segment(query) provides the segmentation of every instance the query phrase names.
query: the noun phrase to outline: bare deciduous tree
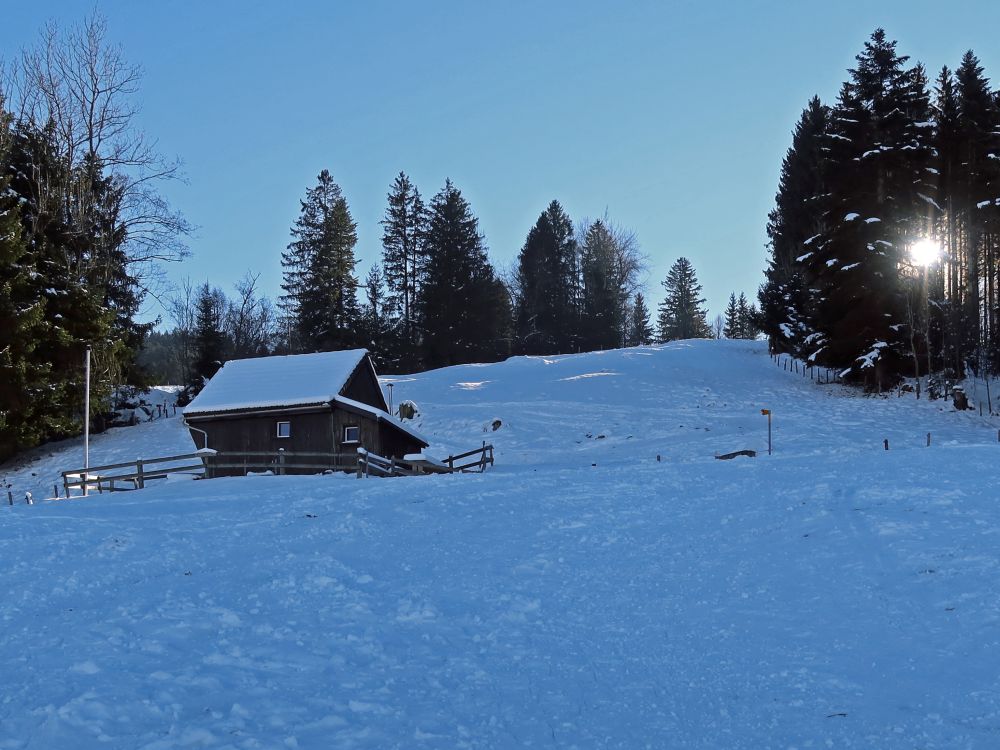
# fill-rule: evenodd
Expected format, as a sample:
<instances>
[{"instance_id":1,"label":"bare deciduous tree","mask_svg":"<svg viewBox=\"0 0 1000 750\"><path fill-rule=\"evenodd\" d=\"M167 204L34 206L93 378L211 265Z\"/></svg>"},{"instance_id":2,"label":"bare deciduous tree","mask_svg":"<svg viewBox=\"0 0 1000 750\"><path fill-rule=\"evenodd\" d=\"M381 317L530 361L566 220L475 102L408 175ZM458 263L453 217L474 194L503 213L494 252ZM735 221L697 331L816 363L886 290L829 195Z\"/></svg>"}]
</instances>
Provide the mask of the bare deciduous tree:
<instances>
[{"instance_id":1,"label":"bare deciduous tree","mask_svg":"<svg viewBox=\"0 0 1000 750\"><path fill-rule=\"evenodd\" d=\"M3 70L3 85L13 117L38 129L50 127L54 136L57 161L63 173L61 180L39 183L40 199L58 199L71 226L84 233L96 209L93 185L98 178L109 180L112 205L99 206L102 214L113 218L116 231L105 233L109 242L123 242L124 258L134 279L147 276L154 262L178 260L187 253L183 241L191 228L184 218L172 209L156 187L179 176L179 161L165 159L137 126L135 101L142 75L140 68L128 62L120 46L108 43L106 22L96 14L65 30L52 21L46 25L36 46L24 50L19 58ZM103 262L102 253L93 252L86 256L87 263ZM55 189L59 195L45 194Z\"/></svg>"},{"instance_id":2,"label":"bare deciduous tree","mask_svg":"<svg viewBox=\"0 0 1000 750\"><path fill-rule=\"evenodd\" d=\"M257 356L267 351L275 335L276 321L275 309L270 300L257 294L257 283L261 274L254 274L248 271L241 280L235 284L236 298L229 301L224 319L225 329L232 343L234 357Z\"/></svg>"}]
</instances>

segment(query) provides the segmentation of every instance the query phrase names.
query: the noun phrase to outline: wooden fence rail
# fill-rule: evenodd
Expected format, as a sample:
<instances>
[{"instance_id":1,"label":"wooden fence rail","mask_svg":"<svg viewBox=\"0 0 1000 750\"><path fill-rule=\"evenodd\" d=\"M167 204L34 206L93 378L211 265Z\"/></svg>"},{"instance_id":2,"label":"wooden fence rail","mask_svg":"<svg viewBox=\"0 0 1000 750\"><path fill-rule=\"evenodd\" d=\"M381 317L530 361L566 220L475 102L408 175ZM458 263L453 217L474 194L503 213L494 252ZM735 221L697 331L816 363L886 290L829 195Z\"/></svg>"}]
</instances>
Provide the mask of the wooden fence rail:
<instances>
[{"instance_id":1,"label":"wooden fence rail","mask_svg":"<svg viewBox=\"0 0 1000 750\"><path fill-rule=\"evenodd\" d=\"M493 446L484 442L481 447L439 461L423 458L410 461L384 457L361 449L355 454L314 451L268 451L220 452L205 450L193 453L101 465L61 472L63 487L67 499L71 490L95 490L101 493L144 488L146 482L165 478L171 474L189 474L203 479L232 473L271 472L278 475L294 473L332 471L337 472L356 472L358 477L378 476L383 477L410 476L435 473L482 472L494 463Z\"/></svg>"},{"instance_id":2,"label":"wooden fence rail","mask_svg":"<svg viewBox=\"0 0 1000 750\"><path fill-rule=\"evenodd\" d=\"M61 472L65 495L68 499L71 489L96 489L100 494L106 489L111 492L123 489L116 483L130 483L132 489L142 489L147 481L164 478L169 474L189 474L204 475L205 467L203 460L205 456L204 452L145 459L138 459L134 461L94 466ZM199 462L176 466L164 466L162 465L195 460ZM117 470L135 467L133 471L122 472Z\"/></svg>"}]
</instances>

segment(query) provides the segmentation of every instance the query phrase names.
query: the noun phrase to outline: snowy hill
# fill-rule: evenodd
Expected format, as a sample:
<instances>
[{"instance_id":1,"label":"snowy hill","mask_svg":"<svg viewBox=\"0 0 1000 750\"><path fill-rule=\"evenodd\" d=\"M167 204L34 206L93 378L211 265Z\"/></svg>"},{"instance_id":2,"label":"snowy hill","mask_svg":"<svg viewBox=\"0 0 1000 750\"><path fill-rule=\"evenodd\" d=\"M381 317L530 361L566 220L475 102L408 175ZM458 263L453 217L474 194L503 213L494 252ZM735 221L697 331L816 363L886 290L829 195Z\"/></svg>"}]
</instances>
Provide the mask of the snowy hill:
<instances>
[{"instance_id":1,"label":"snowy hill","mask_svg":"<svg viewBox=\"0 0 1000 750\"><path fill-rule=\"evenodd\" d=\"M1000 745L1000 515L991 471L1000 450L992 421L911 397L867 398L836 386L821 386L776 367L759 343L706 341L574 356L524 358L395 378L394 400L413 399L421 410L415 426L431 437L436 455L493 442L498 465L488 474L359 481L349 477L257 477L156 485L139 492L2 509L0 537L7 587L0 604L0 748L338 747L405 748L568 747L764 748L768 747L991 748ZM111 432L95 442L95 461L193 448L177 419ZM79 462L56 452L9 478L17 479ZM755 459L715 460L714 454L745 448L765 451ZM768 458L763 408L773 408L775 453Z\"/></svg>"}]
</instances>

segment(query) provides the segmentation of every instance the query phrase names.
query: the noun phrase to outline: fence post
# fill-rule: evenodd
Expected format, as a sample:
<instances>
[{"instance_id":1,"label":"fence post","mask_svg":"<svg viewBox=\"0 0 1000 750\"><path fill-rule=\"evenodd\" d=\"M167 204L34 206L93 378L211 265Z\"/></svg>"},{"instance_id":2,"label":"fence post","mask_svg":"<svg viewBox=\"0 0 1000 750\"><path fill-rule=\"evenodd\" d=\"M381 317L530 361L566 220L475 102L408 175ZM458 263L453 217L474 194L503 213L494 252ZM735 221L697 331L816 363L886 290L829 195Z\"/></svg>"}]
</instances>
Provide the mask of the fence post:
<instances>
[{"instance_id":1,"label":"fence post","mask_svg":"<svg viewBox=\"0 0 1000 750\"><path fill-rule=\"evenodd\" d=\"M357 477L358 479L362 478L363 474L363 457L359 456L357 460Z\"/></svg>"},{"instance_id":2,"label":"fence post","mask_svg":"<svg viewBox=\"0 0 1000 750\"><path fill-rule=\"evenodd\" d=\"M54 499L58 499L59 497L58 485L54 483L53 488L54 486Z\"/></svg>"},{"instance_id":3,"label":"fence post","mask_svg":"<svg viewBox=\"0 0 1000 750\"><path fill-rule=\"evenodd\" d=\"M137 471L137 484L139 489L144 489L144 476L143 463L142 459L136 459Z\"/></svg>"},{"instance_id":4,"label":"fence post","mask_svg":"<svg viewBox=\"0 0 1000 750\"><path fill-rule=\"evenodd\" d=\"M8 495L8 499L9 505L13 506L14 504L12 492L9 489L7 493Z\"/></svg>"},{"instance_id":5,"label":"fence post","mask_svg":"<svg viewBox=\"0 0 1000 750\"><path fill-rule=\"evenodd\" d=\"M931 445L931 434L929 431L927 434L926 443L929 448Z\"/></svg>"},{"instance_id":6,"label":"fence post","mask_svg":"<svg viewBox=\"0 0 1000 750\"><path fill-rule=\"evenodd\" d=\"M889 449L889 441L888 439L884 439L884 450L888 451Z\"/></svg>"},{"instance_id":7,"label":"fence post","mask_svg":"<svg viewBox=\"0 0 1000 750\"><path fill-rule=\"evenodd\" d=\"M389 477L390 477L394 476L395 468L395 459L394 457L390 457L389 472Z\"/></svg>"},{"instance_id":8,"label":"fence post","mask_svg":"<svg viewBox=\"0 0 1000 750\"><path fill-rule=\"evenodd\" d=\"M278 475L285 475L285 463L286 457L284 448L278 448Z\"/></svg>"},{"instance_id":9,"label":"fence post","mask_svg":"<svg viewBox=\"0 0 1000 750\"><path fill-rule=\"evenodd\" d=\"M449 456L448 459L449 473L454 473L454 460L452 456Z\"/></svg>"},{"instance_id":10,"label":"fence post","mask_svg":"<svg viewBox=\"0 0 1000 750\"><path fill-rule=\"evenodd\" d=\"M69 499L70 495L68 477L63 473L63 480L65 495L66 499ZM1000 437L997 439L1000 440Z\"/></svg>"}]
</instances>

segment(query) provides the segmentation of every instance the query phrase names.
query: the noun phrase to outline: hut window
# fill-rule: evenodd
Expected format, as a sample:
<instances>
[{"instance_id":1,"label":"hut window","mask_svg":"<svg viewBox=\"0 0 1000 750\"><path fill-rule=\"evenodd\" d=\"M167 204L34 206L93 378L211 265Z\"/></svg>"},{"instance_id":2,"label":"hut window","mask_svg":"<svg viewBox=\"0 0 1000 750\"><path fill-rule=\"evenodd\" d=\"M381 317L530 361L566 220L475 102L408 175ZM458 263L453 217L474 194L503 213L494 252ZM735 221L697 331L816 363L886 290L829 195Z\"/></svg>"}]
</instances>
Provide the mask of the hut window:
<instances>
[{"instance_id":1,"label":"hut window","mask_svg":"<svg viewBox=\"0 0 1000 750\"><path fill-rule=\"evenodd\" d=\"M276 436L279 438L288 438L291 436L290 421L278 421L276 429Z\"/></svg>"},{"instance_id":2,"label":"hut window","mask_svg":"<svg viewBox=\"0 0 1000 750\"><path fill-rule=\"evenodd\" d=\"M359 443L359 436L360 428L357 426L344 426L344 434L343 443Z\"/></svg>"}]
</instances>

